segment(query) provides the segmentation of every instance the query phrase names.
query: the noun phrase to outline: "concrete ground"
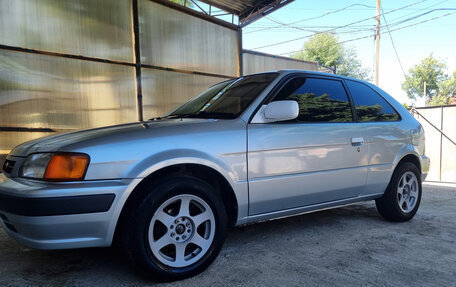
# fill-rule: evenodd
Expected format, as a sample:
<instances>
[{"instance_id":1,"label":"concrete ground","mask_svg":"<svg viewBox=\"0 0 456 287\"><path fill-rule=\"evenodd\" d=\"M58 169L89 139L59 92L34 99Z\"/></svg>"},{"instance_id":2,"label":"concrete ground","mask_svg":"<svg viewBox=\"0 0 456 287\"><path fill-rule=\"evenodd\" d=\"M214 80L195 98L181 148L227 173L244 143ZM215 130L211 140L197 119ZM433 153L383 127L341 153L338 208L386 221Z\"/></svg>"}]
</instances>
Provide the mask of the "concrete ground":
<instances>
[{"instance_id":1,"label":"concrete ground","mask_svg":"<svg viewBox=\"0 0 456 287\"><path fill-rule=\"evenodd\" d=\"M392 223L384 221L378 214L373 201L346 207L232 229L219 256L208 270L195 277L178 282L163 284L145 281L135 275L115 248L99 248L75 250L46 251L32 250L22 246L10 239L0 227L0 286L214 286L407 286L456 286L456 186L439 186L426 184L420 209L414 219L405 223Z\"/></svg>"}]
</instances>

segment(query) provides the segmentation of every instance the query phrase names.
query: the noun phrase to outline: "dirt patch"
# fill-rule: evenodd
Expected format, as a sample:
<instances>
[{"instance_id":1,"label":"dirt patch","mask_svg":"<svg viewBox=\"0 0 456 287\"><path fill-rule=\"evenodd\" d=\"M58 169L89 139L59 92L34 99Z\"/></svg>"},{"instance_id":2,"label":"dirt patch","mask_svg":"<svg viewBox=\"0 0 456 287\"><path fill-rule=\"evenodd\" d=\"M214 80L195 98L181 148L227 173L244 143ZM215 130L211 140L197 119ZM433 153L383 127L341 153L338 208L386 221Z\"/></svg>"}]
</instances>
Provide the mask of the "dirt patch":
<instances>
[{"instance_id":1,"label":"dirt patch","mask_svg":"<svg viewBox=\"0 0 456 287\"><path fill-rule=\"evenodd\" d=\"M413 220L405 223L390 223L379 217L373 201L341 208L231 229L219 256L209 269L197 276L183 281L166 284L158 284L141 279L132 272L118 249L108 248L50 251L40 251L26 248L11 240L0 227L0 286L228 286L334 286L360 285L365 286L449 286L455 284L456 272L456 188L425 185L421 207Z\"/></svg>"}]
</instances>

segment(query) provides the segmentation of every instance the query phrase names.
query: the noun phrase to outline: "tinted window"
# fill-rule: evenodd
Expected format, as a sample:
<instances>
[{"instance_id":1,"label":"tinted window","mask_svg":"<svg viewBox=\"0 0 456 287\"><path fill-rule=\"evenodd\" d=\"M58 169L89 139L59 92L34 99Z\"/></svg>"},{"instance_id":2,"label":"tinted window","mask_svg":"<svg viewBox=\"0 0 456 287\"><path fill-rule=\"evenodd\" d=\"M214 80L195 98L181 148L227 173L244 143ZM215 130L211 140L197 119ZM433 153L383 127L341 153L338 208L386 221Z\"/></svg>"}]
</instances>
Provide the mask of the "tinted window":
<instances>
[{"instance_id":1,"label":"tinted window","mask_svg":"<svg viewBox=\"0 0 456 287\"><path fill-rule=\"evenodd\" d=\"M267 73L241 77L231 81L225 82L215 85L195 98L189 101L180 107L170 113L165 117L184 117L207 118L235 118L249 106L252 102L278 75L277 73Z\"/></svg>"},{"instance_id":2,"label":"tinted window","mask_svg":"<svg viewBox=\"0 0 456 287\"><path fill-rule=\"evenodd\" d=\"M296 121L303 122L348 122L352 121L352 114L350 105L344 87L340 81L314 78L296 78L287 83L280 91L273 101L286 100L296 100L299 106L299 115Z\"/></svg>"},{"instance_id":3,"label":"tinted window","mask_svg":"<svg viewBox=\"0 0 456 287\"><path fill-rule=\"evenodd\" d=\"M389 121L396 121L400 119L399 115L397 113L388 102L382 98L379 94L372 89L366 85L358 82L347 80L347 84L351 92L356 109L357 114L359 122Z\"/></svg>"}]
</instances>

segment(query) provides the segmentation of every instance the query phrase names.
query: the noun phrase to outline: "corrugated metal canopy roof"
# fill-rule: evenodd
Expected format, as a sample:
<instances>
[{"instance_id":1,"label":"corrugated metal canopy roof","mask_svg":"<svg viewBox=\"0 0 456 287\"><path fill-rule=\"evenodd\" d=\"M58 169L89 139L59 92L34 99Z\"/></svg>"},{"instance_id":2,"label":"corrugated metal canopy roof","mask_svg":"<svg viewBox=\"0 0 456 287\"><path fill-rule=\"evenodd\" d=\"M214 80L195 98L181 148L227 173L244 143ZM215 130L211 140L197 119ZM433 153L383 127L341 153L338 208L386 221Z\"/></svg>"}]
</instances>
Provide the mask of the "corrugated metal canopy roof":
<instances>
[{"instance_id":1,"label":"corrugated metal canopy roof","mask_svg":"<svg viewBox=\"0 0 456 287\"><path fill-rule=\"evenodd\" d=\"M240 0L236 1L232 0L199 0L201 1L218 8L239 16L239 22L240 26L244 26L284 6L295 0Z\"/></svg>"}]
</instances>

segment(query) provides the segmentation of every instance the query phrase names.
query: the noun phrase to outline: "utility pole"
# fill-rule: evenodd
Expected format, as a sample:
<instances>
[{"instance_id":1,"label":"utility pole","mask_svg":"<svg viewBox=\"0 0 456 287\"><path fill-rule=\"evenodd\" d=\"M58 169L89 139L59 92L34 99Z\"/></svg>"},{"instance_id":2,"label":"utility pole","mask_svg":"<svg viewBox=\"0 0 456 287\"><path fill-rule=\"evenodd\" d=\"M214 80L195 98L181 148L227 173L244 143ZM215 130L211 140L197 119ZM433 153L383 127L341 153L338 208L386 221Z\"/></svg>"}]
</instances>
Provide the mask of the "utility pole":
<instances>
[{"instance_id":1,"label":"utility pole","mask_svg":"<svg viewBox=\"0 0 456 287\"><path fill-rule=\"evenodd\" d=\"M375 43L375 70L374 81L375 85L378 85L379 81L379 59L380 39L380 16L381 4L381 0L377 0L376 13L376 30Z\"/></svg>"},{"instance_id":2,"label":"utility pole","mask_svg":"<svg viewBox=\"0 0 456 287\"><path fill-rule=\"evenodd\" d=\"M426 105L427 99L426 95L427 93L427 84L425 80L424 82L424 105Z\"/></svg>"}]
</instances>

